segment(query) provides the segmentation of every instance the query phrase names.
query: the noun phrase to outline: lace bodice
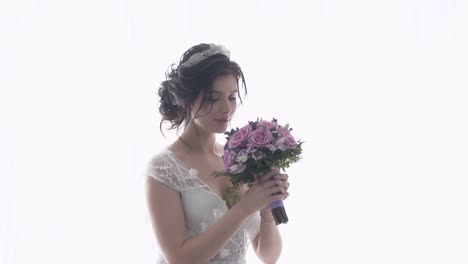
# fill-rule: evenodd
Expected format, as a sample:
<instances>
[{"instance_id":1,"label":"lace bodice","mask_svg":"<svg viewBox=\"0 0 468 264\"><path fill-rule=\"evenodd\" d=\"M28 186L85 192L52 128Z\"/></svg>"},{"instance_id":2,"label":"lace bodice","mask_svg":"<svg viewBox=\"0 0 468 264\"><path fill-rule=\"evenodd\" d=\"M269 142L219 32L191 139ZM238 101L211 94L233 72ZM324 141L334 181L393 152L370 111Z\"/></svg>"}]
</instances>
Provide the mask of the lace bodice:
<instances>
[{"instance_id":1,"label":"lace bodice","mask_svg":"<svg viewBox=\"0 0 468 264\"><path fill-rule=\"evenodd\" d=\"M227 212L228 208L225 203L225 201L197 176L198 172L195 168L187 169L170 149L166 147L158 154L151 159L148 165L147 175L170 187L181 194L182 204L185 216L185 221L186 229L190 238L194 237L204 232ZM245 254L248 246L258 233L260 226L260 216L258 212L251 216L241 228L215 257L210 263L238 264L245 263ZM159 263L166 263L161 255Z\"/></svg>"}]
</instances>

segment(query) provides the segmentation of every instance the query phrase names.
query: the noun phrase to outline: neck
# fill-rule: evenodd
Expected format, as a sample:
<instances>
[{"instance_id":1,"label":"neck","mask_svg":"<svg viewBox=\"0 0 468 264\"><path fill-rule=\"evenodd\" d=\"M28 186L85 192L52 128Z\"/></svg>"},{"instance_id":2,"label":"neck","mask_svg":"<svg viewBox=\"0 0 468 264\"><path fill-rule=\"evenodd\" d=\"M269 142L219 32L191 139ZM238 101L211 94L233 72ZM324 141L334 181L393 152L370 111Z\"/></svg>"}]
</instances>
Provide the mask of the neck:
<instances>
[{"instance_id":1,"label":"neck","mask_svg":"<svg viewBox=\"0 0 468 264\"><path fill-rule=\"evenodd\" d=\"M184 147L188 151L193 154L208 155L214 155L218 156L222 155L222 149L219 148L216 142L216 137L215 133L208 132L198 127L198 133L194 128L192 123L186 127L181 135L178 140ZM189 146L185 145L188 144Z\"/></svg>"}]
</instances>

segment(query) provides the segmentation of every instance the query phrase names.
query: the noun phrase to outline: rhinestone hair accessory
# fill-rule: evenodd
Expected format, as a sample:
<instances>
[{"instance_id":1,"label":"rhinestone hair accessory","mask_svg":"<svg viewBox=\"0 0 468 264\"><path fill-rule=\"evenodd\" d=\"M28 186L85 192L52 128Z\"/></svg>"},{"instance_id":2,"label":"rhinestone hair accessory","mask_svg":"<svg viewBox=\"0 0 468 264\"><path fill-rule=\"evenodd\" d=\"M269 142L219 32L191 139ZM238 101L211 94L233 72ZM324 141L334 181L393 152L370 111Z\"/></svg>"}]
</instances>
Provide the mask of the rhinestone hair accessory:
<instances>
[{"instance_id":1,"label":"rhinestone hair accessory","mask_svg":"<svg viewBox=\"0 0 468 264\"><path fill-rule=\"evenodd\" d=\"M207 58L216 54L222 54L229 58L230 58L230 51L228 50L224 47L220 45L213 45L208 49L194 54L186 61L179 66L182 67L190 67L195 65L199 63Z\"/></svg>"}]
</instances>

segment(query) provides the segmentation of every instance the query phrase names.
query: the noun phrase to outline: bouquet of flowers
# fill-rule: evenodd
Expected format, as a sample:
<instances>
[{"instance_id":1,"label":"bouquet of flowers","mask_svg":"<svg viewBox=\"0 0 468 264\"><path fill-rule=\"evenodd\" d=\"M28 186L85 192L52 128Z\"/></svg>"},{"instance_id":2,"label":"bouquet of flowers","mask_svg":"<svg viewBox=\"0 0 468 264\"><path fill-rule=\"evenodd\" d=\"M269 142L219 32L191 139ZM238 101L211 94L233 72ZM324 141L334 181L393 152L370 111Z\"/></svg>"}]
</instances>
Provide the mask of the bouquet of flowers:
<instances>
[{"instance_id":1,"label":"bouquet of flowers","mask_svg":"<svg viewBox=\"0 0 468 264\"><path fill-rule=\"evenodd\" d=\"M241 185L246 184L250 186L266 172L273 167L281 168L283 170L301 159L302 147L303 142L295 140L290 131L289 124L282 126L278 124L277 120L273 118L271 122L257 118L257 121L249 121L245 127L233 129L229 132L225 132L227 141L224 147L223 162L224 160L224 171L212 173L215 176L226 176L230 178L233 186L228 188L227 202L228 206L234 205L239 199L238 191ZM276 224L287 223L288 219L281 199L269 205L275 220Z\"/></svg>"}]
</instances>

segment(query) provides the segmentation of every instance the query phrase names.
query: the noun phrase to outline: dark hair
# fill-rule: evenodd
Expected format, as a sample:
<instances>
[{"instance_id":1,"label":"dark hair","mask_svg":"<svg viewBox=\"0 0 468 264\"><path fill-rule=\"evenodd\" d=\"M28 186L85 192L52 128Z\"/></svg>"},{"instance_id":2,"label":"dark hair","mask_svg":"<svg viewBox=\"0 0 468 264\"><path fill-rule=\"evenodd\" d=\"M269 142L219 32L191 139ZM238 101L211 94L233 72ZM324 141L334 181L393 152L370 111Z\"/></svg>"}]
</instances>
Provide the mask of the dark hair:
<instances>
[{"instance_id":1,"label":"dark hair","mask_svg":"<svg viewBox=\"0 0 468 264\"><path fill-rule=\"evenodd\" d=\"M163 135L162 128L162 123L167 120L171 125L170 129L179 128L183 123L187 124L190 120L193 104L200 93L203 93L202 106L206 103L207 94L211 94L213 82L218 77L224 75L234 75L238 84L240 79L245 90L244 97L247 93L247 89L244 76L240 67L236 62L232 61L225 55L221 53L209 56L193 66L180 66L185 62L193 55L208 49L215 45L202 43L194 46L187 50L182 56L178 65L172 64L166 74L166 79L161 84L158 91L160 105L158 110L162 116L160 124L160 130ZM240 96L240 89L238 89L239 98L242 104ZM208 102L212 108L214 102ZM177 102L183 102L184 106ZM198 110L195 116L198 117Z\"/></svg>"}]
</instances>

